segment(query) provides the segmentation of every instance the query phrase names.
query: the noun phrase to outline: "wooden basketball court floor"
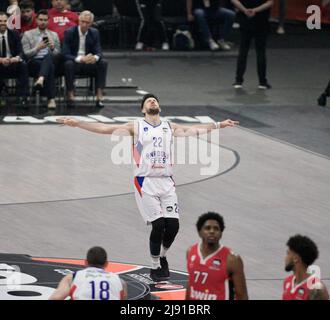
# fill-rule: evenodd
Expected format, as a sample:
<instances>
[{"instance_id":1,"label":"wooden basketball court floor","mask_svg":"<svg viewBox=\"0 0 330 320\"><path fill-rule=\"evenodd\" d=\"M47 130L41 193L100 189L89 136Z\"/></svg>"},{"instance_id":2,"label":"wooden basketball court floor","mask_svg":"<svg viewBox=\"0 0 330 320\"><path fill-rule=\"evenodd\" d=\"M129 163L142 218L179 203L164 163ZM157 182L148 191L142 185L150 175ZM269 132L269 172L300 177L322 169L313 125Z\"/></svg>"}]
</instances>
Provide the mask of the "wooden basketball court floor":
<instances>
[{"instance_id":1,"label":"wooden basketball court floor","mask_svg":"<svg viewBox=\"0 0 330 320\"><path fill-rule=\"evenodd\" d=\"M112 261L149 265L148 244L149 230L138 213L134 198L131 165L115 165L112 160L111 153L115 145L108 136L90 133L82 130L54 125L30 126L1 125L0 141L0 252L29 254L33 256L72 258L84 258L87 249L96 244L106 248ZM243 257L249 293L251 299L281 299L282 281L286 274L284 270L284 259L286 251L286 242L290 236L299 233L310 236L318 245L321 257L315 262L321 269L321 274L329 288L330 245L329 241L330 219L330 163L329 158L260 134L242 127L220 130L219 161L219 170L211 176L200 176L201 165L178 165L174 173L181 210L181 230L167 256L171 269L185 271L185 253L188 247L199 239L194 225L199 215L209 210L216 211L224 216L226 227L222 241Z\"/></svg>"}]
</instances>

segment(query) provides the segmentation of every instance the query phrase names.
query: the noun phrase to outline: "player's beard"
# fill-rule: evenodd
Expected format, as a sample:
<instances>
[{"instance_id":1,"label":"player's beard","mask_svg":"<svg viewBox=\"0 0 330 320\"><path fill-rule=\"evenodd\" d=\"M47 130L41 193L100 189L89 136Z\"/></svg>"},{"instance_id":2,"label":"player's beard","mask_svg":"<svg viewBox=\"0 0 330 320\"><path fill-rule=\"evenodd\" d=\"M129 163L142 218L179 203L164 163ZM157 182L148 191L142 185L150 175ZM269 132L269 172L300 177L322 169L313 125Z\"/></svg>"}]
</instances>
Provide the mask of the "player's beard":
<instances>
[{"instance_id":1,"label":"player's beard","mask_svg":"<svg viewBox=\"0 0 330 320\"><path fill-rule=\"evenodd\" d=\"M150 115L158 115L160 111L159 108L151 108L147 110L147 114Z\"/></svg>"},{"instance_id":2,"label":"player's beard","mask_svg":"<svg viewBox=\"0 0 330 320\"><path fill-rule=\"evenodd\" d=\"M294 265L291 261L290 263L285 266L285 271L288 272L293 271Z\"/></svg>"}]
</instances>

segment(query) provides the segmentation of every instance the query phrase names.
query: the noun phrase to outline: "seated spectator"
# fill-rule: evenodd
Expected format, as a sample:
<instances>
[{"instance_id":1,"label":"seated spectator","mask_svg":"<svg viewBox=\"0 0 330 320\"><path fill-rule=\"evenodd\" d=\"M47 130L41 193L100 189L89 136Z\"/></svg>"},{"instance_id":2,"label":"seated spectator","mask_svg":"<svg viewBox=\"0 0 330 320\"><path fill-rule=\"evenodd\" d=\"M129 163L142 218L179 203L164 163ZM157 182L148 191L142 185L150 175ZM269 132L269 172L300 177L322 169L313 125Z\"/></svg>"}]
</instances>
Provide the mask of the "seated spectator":
<instances>
[{"instance_id":1,"label":"seated spectator","mask_svg":"<svg viewBox=\"0 0 330 320\"><path fill-rule=\"evenodd\" d=\"M29 0L25 0L20 2L19 6L21 11L21 27L18 31L22 34L26 31L34 29L37 27L36 16L34 8L34 2L33 2Z\"/></svg>"},{"instance_id":2,"label":"seated spectator","mask_svg":"<svg viewBox=\"0 0 330 320\"><path fill-rule=\"evenodd\" d=\"M202 33L203 39L208 45L211 51L220 49L227 51L231 49L230 45L227 42L229 36L235 19L235 12L220 6L220 0L186 0L187 6L187 17L188 21L192 21L196 20L198 27ZM210 21L220 24L223 24L223 27L219 29L218 34L218 39L216 43L213 38L209 26Z\"/></svg>"},{"instance_id":3,"label":"seated spectator","mask_svg":"<svg viewBox=\"0 0 330 320\"><path fill-rule=\"evenodd\" d=\"M78 17L77 13L71 11L66 9L68 4L68 0L52 0L52 4L53 8L48 11L49 17L49 27L48 25L49 30L56 32L58 34L60 42L63 43L64 34L65 30L69 28L78 24Z\"/></svg>"},{"instance_id":4,"label":"seated spectator","mask_svg":"<svg viewBox=\"0 0 330 320\"><path fill-rule=\"evenodd\" d=\"M136 3L138 12L140 16L141 20L140 26L138 32L137 38L137 42L135 48L137 50L142 50L145 44L152 46L153 41L160 41L162 44L162 50L169 50L169 46L168 39L165 26L163 21L161 17L162 5L162 0L137 0Z\"/></svg>"},{"instance_id":5,"label":"seated spectator","mask_svg":"<svg viewBox=\"0 0 330 320\"><path fill-rule=\"evenodd\" d=\"M107 61L102 58L102 52L99 31L96 29L91 27L94 20L94 15L89 11L83 11L79 17L79 26L73 27L65 31L62 51L65 61L65 71L66 85L68 93L68 102L69 106L74 106L74 89L75 75L79 74L95 76L96 82L96 107L100 108L104 107L102 100L103 100L103 90L106 84L107 66Z\"/></svg>"},{"instance_id":6,"label":"seated spectator","mask_svg":"<svg viewBox=\"0 0 330 320\"><path fill-rule=\"evenodd\" d=\"M29 74L37 79L34 86L35 90L44 90L48 99L48 108L52 109L56 107L55 100L55 77L54 79L55 69L54 58L60 54L60 44L57 33L51 31L47 29L48 25L48 14L47 10L40 10L37 15L37 21L38 27L32 30L25 32L22 39L23 51L28 60Z\"/></svg>"},{"instance_id":7,"label":"seated spectator","mask_svg":"<svg viewBox=\"0 0 330 320\"><path fill-rule=\"evenodd\" d=\"M17 31L8 29L7 25L8 17L5 12L0 12L0 89L1 91L4 84L4 79L13 78L17 79L17 94L19 97L19 101L21 105L26 105L27 101L28 91L28 73L27 64L22 60L23 55L22 46L20 39L19 33Z\"/></svg>"}]
</instances>

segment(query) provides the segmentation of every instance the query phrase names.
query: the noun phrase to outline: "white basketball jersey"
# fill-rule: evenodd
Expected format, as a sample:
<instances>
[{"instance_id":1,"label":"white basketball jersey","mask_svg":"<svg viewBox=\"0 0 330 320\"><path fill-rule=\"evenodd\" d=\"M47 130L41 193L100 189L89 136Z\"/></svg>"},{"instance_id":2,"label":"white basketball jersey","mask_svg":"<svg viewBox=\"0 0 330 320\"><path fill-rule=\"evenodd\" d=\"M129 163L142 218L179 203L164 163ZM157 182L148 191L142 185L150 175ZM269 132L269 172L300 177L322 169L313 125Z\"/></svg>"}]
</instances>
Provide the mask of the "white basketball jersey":
<instances>
[{"instance_id":1,"label":"white basketball jersey","mask_svg":"<svg viewBox=\"0 0 330 320\"><path fill-rule=\"evenodd\" d=\"M134 175L144 177L171 177L173 174L173 166L172 151L173 135L171 127L168 121L162 121L158 126L154 126L143 120L138 120L136 124L138 133L134 140L133 151L133 156L135 164Z\"/></svg>"},{"instance_id":2,"label":"white basketball jersey","mask_svg":"<svg viewBox=\"0 0 330 320\"><path fill-rule=\"evenodd\" d=\"M118 275L104 270L99 268L91 267L76 272L73 281L71 285L71 289L70 294L72 300L121 300L121 293L123 289L122 283Z\"/></svg>"}]
</instances>

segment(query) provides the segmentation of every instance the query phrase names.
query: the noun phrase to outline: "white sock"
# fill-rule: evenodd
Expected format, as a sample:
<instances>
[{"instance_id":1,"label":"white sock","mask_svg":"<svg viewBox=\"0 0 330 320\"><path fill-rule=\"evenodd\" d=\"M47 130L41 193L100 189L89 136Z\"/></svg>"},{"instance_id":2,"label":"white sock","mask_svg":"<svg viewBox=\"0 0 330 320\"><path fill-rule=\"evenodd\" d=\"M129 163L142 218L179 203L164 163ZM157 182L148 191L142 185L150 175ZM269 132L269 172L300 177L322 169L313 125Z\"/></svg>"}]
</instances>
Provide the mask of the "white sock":
<instances>
[{"instance_id":1,"label":"white sock","mask_svg":"<svg viewBox=\"0 0 330 320\"><path fill-rule=\"evenodd\" d=\"M169 248L165 248L163 245L161 246L160 257L166 257L166 254Z\"/></svg>"},{"instance_id":2,"label":"white sock","mask_svg":"<svg viewBox=\"0 0 330 320\"><path fill-rule=\"evenodd\" d=\"M159 256L151 256L152 268L153 269L157 269L161 267L160 264L160 260Z\"/></svg>"}]
</instances>

